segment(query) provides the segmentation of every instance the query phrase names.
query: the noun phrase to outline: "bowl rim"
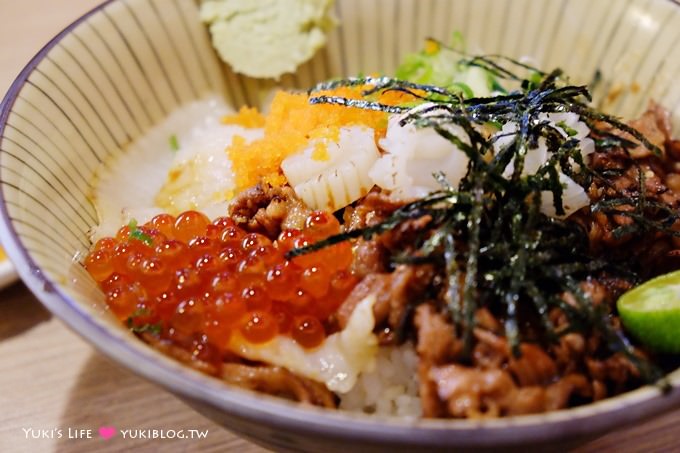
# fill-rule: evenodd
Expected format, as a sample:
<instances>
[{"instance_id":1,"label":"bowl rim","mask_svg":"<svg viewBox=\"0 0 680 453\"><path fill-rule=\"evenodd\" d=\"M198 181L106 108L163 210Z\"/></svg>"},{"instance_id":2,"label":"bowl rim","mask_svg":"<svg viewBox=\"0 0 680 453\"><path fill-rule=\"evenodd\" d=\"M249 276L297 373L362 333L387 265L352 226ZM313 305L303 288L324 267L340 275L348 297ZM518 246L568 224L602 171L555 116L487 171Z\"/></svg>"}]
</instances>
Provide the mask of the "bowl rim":
<instances>
[{"instance_id":1,"label":"bowl rim","mask_svg":"<svg viewBox=\"0 0 680 453\"><path fill-rule=\"evenodd\" d=\"M54 281L44 274L21 242L8 211L5 198L5 181L0 184L0 236L7 254L13 262L20 277L39 301L72 330L103 354L136 374L189 400L193 407L203 404L250 422L262 421L274 428L375 444L382 441L399 442L409 446L468 446L521 445L529 442L545 442L563 440L578 435L593 435L677 408L680 403L680 368L668 375L673 388L664 396L657 387L647 386L588 405L546 413L487 420L420 419L379 416L316 408L235 387L182 365L143 343L136 344L126 341L88 313ZM33 71L55 46L76 27L93 15L118 0L106 0L68 25L37 52L16 77L0 104L0 146L4 136L5 126L18 95ZM679 0L666 0L679 6ZM0 151L0 167L4 153Z\"/></svg>"}]
</instances>

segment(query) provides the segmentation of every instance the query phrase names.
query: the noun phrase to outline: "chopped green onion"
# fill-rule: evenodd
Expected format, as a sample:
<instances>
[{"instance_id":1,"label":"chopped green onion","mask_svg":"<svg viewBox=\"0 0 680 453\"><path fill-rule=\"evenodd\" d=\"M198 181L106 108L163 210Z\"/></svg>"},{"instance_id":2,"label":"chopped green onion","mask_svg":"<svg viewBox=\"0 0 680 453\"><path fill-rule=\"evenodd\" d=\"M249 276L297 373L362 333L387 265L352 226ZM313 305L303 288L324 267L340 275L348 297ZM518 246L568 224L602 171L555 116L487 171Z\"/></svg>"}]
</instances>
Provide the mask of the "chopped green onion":
<instances>
[{"instance_id":1,"label":"chopped green onion","mask_svg":"<svg viewBox=\"0 0 680 453\"><path fill-rule=\"evenodd\" d=\"M460 52L464 52L466 47L465 39L463 33L460 31L454 31L451 38L450 45L451 48Z\"/></svg>"},{"instance_id":2,"label":"chopped green onion","mask_svg":"<svg viewBox=\"0 0 680 453\"><path fill-rule=\"evenodd\" d=\"M578 133L576 130L566 125L565 121L560 121L555 124L559 127L570 137L576 136Z\"/></svg>"},{"instance_id":3,"label":"chopped green onion","mask_svg":"<svg viewBox=\"0 0 680 453\"><path fill-rule=\"evenodd\" d=\"M180 147L177 136L174 134L169 137L169 144L171 151L175 152L179 150L181 148Z\"/></svg>"},{"instance_id":4,"label":"chopped green onion","mask_svg":"<svg viewBox=\"0 0 680 453\"><path fill-rule=\"evenodd\" d=\"M474 97L474 93L473 91L468 84L461 82L455 82L451 84L449 88L450 88L452 92L460 91L464 98L469 99Z\"/></svg>"},{"instance_id":5,"label":"chopped green onion","mask_svg":"<svg viewBox=\"0 0 680 453\"><path fill-rule=\"evenodd\" d=\"M144 243L148 246L153 246L153 239L137 227L137 223L136 219L132 219L128 225L129 231L130 229L129 235L129 239L135 239L140 241Z\"/></svg>"},{"instance_id":6,"label":"chopped green onion","mask_svg":"<svg viewBox=\"0 0 680 453\"><path fill-rule=\"evenodd\" d=\"M135 325L135 320L140 317L146 316L150 314L150 311L145 307L138 308L127 318L126 323L127 327L133 332L137 333L141 333L148 332L157 335L161 333L162 328L160 324L154 324L146 323L139 325Z\"/></svg>"}]
</instances>

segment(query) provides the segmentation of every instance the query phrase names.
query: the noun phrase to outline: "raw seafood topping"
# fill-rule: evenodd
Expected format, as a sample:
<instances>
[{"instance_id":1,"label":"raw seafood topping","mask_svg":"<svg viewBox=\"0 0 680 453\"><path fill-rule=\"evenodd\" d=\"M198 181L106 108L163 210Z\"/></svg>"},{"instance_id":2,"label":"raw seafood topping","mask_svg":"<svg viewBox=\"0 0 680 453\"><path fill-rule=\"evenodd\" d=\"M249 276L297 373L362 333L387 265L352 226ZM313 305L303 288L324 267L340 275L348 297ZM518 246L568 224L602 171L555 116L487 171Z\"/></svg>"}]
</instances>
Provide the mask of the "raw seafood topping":
<instances>
[{"instance_id":1,"label":"raw seafood topping","mask_svg":"<svg viewBox=\"0 0 680 453\"><path fill-rule=\"evenodd\" d=\"M220 350L228 349L232 334L237 331L248 342L258 344L270 340L278 334L288 335L305 348L317 347L333 327L327 321L354 286L356 279L350 272L352 253L349 244L341 244L323 251L288 260L283 256L292 248L301 247L339 232L340 224L331 214L315 211L308 217L303 230L286 229L273 241L263 234L246 232L229 218L219 218L212 222L202 214L188 210L175 218L167 214L158 215L144 225L131 224L122 228L114 238L100 239L85 260L85 267L104 290L109 308L133 330L139 332L149 331L178 340L198 337Z\"/></svg>"}]
</instances>

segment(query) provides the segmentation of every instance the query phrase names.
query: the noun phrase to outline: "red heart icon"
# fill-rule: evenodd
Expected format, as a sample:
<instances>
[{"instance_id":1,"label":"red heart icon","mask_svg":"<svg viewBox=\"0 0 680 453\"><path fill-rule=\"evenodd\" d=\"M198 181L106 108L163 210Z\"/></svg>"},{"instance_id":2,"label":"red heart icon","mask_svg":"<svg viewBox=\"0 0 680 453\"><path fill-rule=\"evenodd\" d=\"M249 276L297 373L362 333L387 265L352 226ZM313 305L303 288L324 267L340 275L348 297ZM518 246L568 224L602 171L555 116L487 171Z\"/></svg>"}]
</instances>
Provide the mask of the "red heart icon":
<instances>
[{"instance_id":1,"label":"red heart icon","mask_svg":"<svg viewBox=\"0 0 680 453\"><path fill-rule=\"evenodd\" d=\"M99 428L99 434L103 439L107 440L116 435L117 431L115 427L111 426L103 426Z\"/></svg>"}]
</instances>

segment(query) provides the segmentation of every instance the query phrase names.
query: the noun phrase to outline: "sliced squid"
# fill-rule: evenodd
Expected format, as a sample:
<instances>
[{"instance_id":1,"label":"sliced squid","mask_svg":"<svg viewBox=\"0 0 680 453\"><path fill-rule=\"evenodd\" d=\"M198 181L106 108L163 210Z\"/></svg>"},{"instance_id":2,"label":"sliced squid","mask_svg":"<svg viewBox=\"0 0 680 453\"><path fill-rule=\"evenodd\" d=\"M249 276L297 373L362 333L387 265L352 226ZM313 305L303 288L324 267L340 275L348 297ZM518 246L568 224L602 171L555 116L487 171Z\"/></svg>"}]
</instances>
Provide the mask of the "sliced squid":
<instances>
[{"instance_id":1,"label":"sliced squid","mask_svg":"<svg viewBox=\"0 0 680 453\"><path fill-rule=\"evenodd\" d=\"M588 195L582 187L572 179L560 172L559 179L563 189L562 196L562 203L564 211L564 215L558 215L554 203L554 197L552 191L541 191L541 205L540 210L545 214L552 217L564 219L580 209L590 204L590 199Z\"/></svg>"},{"instance_id":2,"label":"sliced squid","mask_svg":"<svg viewBox=\"0 0 680 453\"><path fill-rule=\"evenodd\" d=\"M446 179L455 188L468 171L469 157L454 144L440 135L433 128L416 128L413 124L399 125L400 116L394 116L389 119L386 135L380 142L381 148L386 152L373 166L369 172L369 176L376 185L391 192L392 197L405 200L422 197L441 187L433 175L439 172L443 173ZM450 133L460 138L463 143L470 143L467 133L456 124L448 126Z\"/></svg>"},{"instance_id":3,"label":"sliced squid","mask_svg":"<svg viewBox=\"0 0 680 453\"><path fill-rule=\"evenodd\" d=\"M557 215L552 192L548 191L541 192L541 212L549 216L559 218L566 218L583 207L590 204L590 200L584 188L560 170L558 174L563 189L562 198L563 207L565 212L563 215ZM550 123L564 138L571 137L578 140L582 159L586 160L588 155L592 154L595 149L594 141L588 137L590 130L577 114L568 112L566 113L543 113L539 115L537 121ZM537 147L530 149L526 152L522 170L522 176L535 174L551 158L545 138L541 137L538 141ZM499 152L514 143L518 127L515 122L507 122L497 136L494 145L495 151ZM513 174L515 168L513 160L504 170L503 175L508 178ZM572 167L577 170L579 165L572 161Z\"/></svg>"},{"instance_id":4,"label":"sliced squid","mask_svg":"<svg viewBox=\"0 0 680 453\"><path fill-rule=\"evenodd\" d=\"M325 138L311 140L308 146L301 153L290 156L282 162L281 167L285 176L299 197L309 206L314 209L334 211L350 204L366 194L374 185L367 173L379 156L379 152L375 142L373 130L364 126L350 126L340 128L337 141Z\"/></svg>"}]
</instances>

